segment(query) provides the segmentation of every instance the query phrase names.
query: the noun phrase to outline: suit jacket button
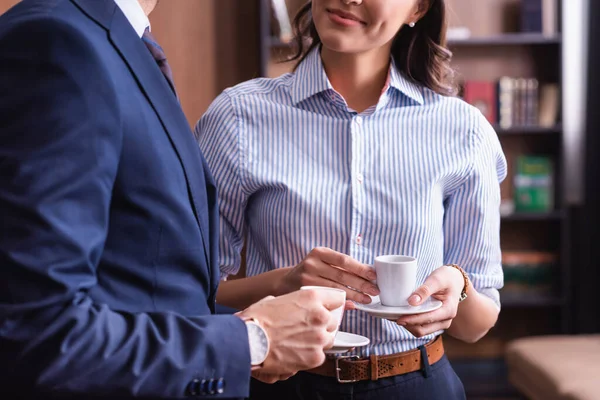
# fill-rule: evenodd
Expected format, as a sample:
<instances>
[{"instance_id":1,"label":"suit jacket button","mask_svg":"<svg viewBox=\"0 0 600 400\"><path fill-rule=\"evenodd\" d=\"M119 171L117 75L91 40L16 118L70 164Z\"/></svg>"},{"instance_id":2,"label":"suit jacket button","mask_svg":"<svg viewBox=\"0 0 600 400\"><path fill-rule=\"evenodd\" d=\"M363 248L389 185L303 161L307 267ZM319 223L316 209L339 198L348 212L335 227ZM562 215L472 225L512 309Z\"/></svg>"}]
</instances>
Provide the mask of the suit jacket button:
<instances>
[{"instance_id":1,"label":"suit jacket button","mask_svg":"<svg viewBox=\"0 0 600 400\"><path fill-rule=\"evenodd\" d=\"M208 379L202 379L201 388L202 386L202 394L205 395L209 394L210 392L210 380Z\"/></svg>"},{"instance_id":2,"label":"suit jacket button","mask_svg":"<svg viewBox=\"0 0 600 400\"><path fill-rule=\"evenodd\" d=\"M210 380L209 389L209 394L212 395L216 394L217 384L217 382L213 379Z\"/></svg>"},{"instance_id":3,"label":"suit jacket button","mask_svg":"<svg viewBox=\"0 0 600 400\"><path fill-rule=\"evenodd\" d=\"M188 392L189 396L195 396L199 395L200 386L200 382L198 379L194 379L189 383L188 388Z\"/></svg>"},{"instance_id":4,"label":"suit jacket button","mask_svg":"<svg viewBox=\"0 0 600 400\"><path fill-rule=\"evenodd\" d=\"M224 393L224 391L225 383L223 378L220 378L219 380L218 378L216 390L218 394L220 394Z\"/></svg>"}]
</instances>

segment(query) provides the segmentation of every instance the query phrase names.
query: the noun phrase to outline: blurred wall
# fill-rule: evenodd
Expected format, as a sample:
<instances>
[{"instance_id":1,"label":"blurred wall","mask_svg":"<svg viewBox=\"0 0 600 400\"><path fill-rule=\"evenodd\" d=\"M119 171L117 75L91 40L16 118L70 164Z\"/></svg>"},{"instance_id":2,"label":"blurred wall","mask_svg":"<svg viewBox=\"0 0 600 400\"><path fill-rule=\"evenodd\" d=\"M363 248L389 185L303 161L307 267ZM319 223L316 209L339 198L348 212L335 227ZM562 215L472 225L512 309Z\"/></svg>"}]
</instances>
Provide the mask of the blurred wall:
<instances>
[{"instance_id":1,"label":"blurred wall","mask_svg":"<svg viewBox=\"0 0 600 400\"><path fill-rule=\"evenodd\" d=\"M2 13L20 1L18 0L0 0L0 13Z\"/></svg>"},{"instance_id":2,"label":"blurred wall","mask_svg":"<svg viewBox=\"0 0 600 400\"><path fill-rule=\"evenodd\" d=\"M191 125L195 123L212 101L222 90L239 82L258 76L259 66L259 41L258 0L162 0L150 17L154 34L165 50L174 74L175 83L180 96L183 108Z\"/></svg>"},{"instance_id":3,"label":"blurred wall","mask_svg":"<svg viewBox=\"0 0 600 400\"><path fill-rule=\"evenodd\" d=\"M259 31L258 10L259 0L162 0L150 16L153 33L164 49L173 70L175 82L188 123L193 126L212 101L222 90L239 82L258 76L259 66ZM0 0L0 14L14 5L20 0Z\"/></svg>"}]
</instances>

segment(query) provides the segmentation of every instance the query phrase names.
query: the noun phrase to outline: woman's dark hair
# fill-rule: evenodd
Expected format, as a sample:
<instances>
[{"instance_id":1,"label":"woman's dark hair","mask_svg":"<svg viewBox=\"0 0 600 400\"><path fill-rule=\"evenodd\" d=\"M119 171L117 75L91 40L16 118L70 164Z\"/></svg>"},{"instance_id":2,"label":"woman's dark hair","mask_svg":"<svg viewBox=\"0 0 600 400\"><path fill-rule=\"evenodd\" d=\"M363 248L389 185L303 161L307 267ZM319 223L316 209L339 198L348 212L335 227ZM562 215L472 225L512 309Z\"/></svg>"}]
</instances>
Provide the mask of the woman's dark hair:
<instances>
[{"instance_id":1,"label":"woman's dark hair","mask_svg":"<svg viewBox=\"0 0 600 400\"><path fill-rule=\"evenodd\" d=\"M403 26L394 38L391 53L400 72L410 79L442 95L451 96L455 95L457 91L453 81L454 72L450 65L452 54L446 47L446 35L447 25L445 0L420 0L423 7L428 7L427 11L414 27ZM321 41L312 18L312 1L308 1L298 12L293 21L296 53L288 61L298 60L296 68L309 52L321 44Z\"/></svg>"}]
</instances>

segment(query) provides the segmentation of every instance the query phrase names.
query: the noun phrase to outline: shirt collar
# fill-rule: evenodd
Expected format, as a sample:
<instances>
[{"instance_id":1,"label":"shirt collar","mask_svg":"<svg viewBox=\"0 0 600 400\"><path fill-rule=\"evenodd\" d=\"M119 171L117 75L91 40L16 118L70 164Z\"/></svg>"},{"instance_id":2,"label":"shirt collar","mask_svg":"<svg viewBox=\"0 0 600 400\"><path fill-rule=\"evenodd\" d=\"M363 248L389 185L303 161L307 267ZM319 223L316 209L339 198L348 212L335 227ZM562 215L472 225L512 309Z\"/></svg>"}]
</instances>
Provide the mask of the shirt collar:
<instances>
[{"instance_id":1,"label":"shirt collar","mask_svg":"<svg viewBox=\"0 0 600 400\"><path fill-rule=\"evenodd\" d=\"M291 87L291 97L295 105L319 93L334 90L327 76L320 56L320 47L317 47L309 52L304 60L299 64L295 73L295 77ZM404 77L402 73L396 68L393 58L391 61L390 75L388 81L388 85L420 104L424 103L422 88L417 84Z\"/></svg>"},{"instance_id":2,"label":"shirt collar","mask_svg":"<svg viewBox=\"0 0 600 400\"><path fill-rule=\"evenodd\" d=\"M138 1L139 0L114 0L117 5L121 10L132 26L140 38L142 37L146 28L150 28L150 22Z\"/></svg>"},{"instance_id":3,"label":"shirt collar","mask_svg":"<svg viewBox=\"0 0 600 400\"><path fill-rule=\"evenodd\" d=\"M413 100L422 105L424 103L423 90L421 86L406 77L396 68L396 64L394 59L392 57L391 64L389 82L389 86L399 91Z\"/></svg>"},{"instance_id":4,"label":"shirt collar","mask_svg":"<svg viewBox=\"0 0 600 400\"><path fill-rule=\"evenodd\" d=\"M295 73L295 77L291 89L291 97L295 105L319 93L334 89L327 77L320 55L320 46L318 46L307 54L305 58L298 66Z\"/></svg>"}]
</instances>

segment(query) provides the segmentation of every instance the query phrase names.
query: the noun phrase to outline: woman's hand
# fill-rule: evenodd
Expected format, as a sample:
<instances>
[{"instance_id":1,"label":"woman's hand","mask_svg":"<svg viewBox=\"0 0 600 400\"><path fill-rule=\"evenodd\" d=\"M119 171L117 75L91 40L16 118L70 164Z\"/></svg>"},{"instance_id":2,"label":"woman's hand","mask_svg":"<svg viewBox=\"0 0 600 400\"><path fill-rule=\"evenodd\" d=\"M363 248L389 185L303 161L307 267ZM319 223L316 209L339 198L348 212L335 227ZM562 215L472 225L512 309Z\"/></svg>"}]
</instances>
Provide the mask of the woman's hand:
<instances>
[{"instance_id":1,"label":"woman's hand","mask_svg":"<svg viewBox=\"0 0 600 400\"><path fill-rule=\"evenodd\" d=\"M370 303L371 299L367 294L375 296L379 294L379 290L371 281L376 279L374 269L355 260L351 257L328 248L321 247L313 249L302 262L294 267L288 267L286 273L279 278L275 288L275 294L280 295L297 290L302 286L322 286L338 288L345 290L347 294L347 300L355 301L366 304ZM346 309L352 309L352 303L348 302Z\"/></svg>"},{"instance_id":2,"label":"woman's hand","mask_svg":"<svg viewBox=\"0 0 600 400\"><path fill-rule=\"evenodd\" d=\"M404 327L416 337L422 337L440 330L444 330L449 328L457 314L459 299L464 286L464 279L460 271L452 267L445 266L437 269L425 280L424 284L417 289L409 298L409 304L414 306L422 304L428 297L432 297L443 302L442 307L433 311L421 314L404 316L395 321L400 325Z\"/></svg>"}]
</instances>

